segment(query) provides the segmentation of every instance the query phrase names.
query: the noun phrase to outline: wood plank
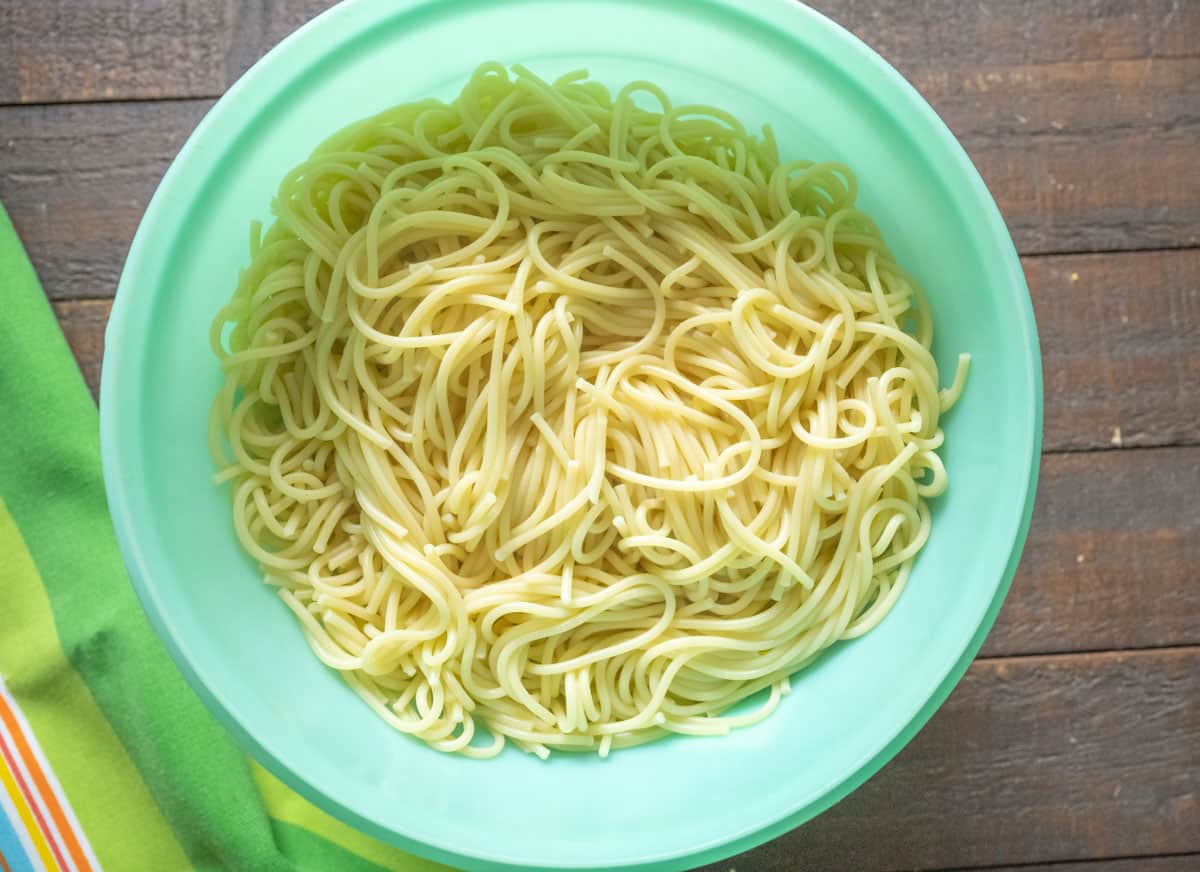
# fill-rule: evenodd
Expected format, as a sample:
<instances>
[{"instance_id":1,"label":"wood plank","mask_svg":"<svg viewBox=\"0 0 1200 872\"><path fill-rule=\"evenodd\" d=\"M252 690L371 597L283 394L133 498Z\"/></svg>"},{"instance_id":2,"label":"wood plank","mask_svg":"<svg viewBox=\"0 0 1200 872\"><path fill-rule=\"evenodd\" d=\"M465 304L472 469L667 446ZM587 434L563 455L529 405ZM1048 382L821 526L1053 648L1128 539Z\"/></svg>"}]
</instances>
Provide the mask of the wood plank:
<instances>
[{"instance_id":1,"label":"wood plank","mask_svg":"<svg viewBox=\"0 0 1200 872\"><path fill-rule=\"evenodd\" d=\"M98 400L102 360L104 349L105 329L113 301L106 299L94 300L54 301L53 306L61 328L74 356L86 383L94 398Z\"/></svg>"},{"instance_id":2,"label":"wood plank","mask_svg":"<svg viewBox=\"0 0 1200 872\"><path fill-rule=\"evenodd\" d=\"M1028 658L975 662L945 705L904 751L858 791L812 822L755 850L707 868L707 872L821 870L888 870L994 866L1200 851L1200 704L1200 648Z\"/></svg>"},{"instance_id":3,"label":"wood plank","mask_svg":"<svg viewBox=\"0 0 1200 872\"><path fill-rule=\"evenodd\" d=\"M240 2L203 0L131 3L127 0L97 0L83 4L66 0L7 0L0 11L0 102L47 102L144 98L221 93L230 82L226 66Z\"/></svg>"},{"instance_id":4,"label":"wood plank","mask_svg":"<svg viewBox=\"0 0 1200 872\"><path fill-rule=\"evenodd\" d=\"M1023 262L1036 313L1043 356L1045 391L1045 445L1053 450L1097 448L1107 446L1146 446L1200 442L1200 299L1200 250L1027 258Z\"/></svg>"},{"instance_id":5,"label":"wood plank","mask_svg":"<svg viewBox=\"0 0 1200 872\"><path fill-rule=\"evenodd\" d=\"M53 299L112 297L129 244L155 187L186 138L213 101L179 101L0 108L0 197L22 238L49 296Z\"/></svg>"},{"instance_id":6,"label":"wood plank","mask_svg":"<svg viewBox=\"0 0 1200 872\"><path fill-rule=\"evenodd\" d=\"M0 42L0 102L44 102L217 96L256 59L284 36L332 4L332 0L239 0L131 4L128 0L105 0L84 4L55 0L10 0L4 6ZM1187 57L1196 57L1200 6L1178 0L1145 0L1136 4L1089 0L1028 0L1020 5L968 4L953 0L859 2L855 0L812 0L812 5L857 34L909 77L955 65L1026 64Z\"/></svg>"},{"instance_id":7,"label":"wood plank","mask_svg":"<svg viewBox=\"0 0 1200 872\"><path fill-rule=\"evenodd\" d=\"M1087 251L1200 245L1200 174L1193 172L1194 144L1200 133L1200 66L1200 5L1144 2L1137 13L1094 0L1037 0L1020 8L946 2L913 5L894 0L882 7L841 0L823 6L880 49L922 91L961 139L993 191L1023 252ZM121 77L126 61L100 44L122 20L109 0L79 18L87 25L78 29L58 5L21 0L12 14L21 26L11 30L37 63L50 64L62 40L64 57L92 60L82 72L52 72L34 77L43 89L27 99L107 99L122 97L215 95L269 45L326 4L317 2L232 3L211 7L186 4L177 14L156 13L165 20L152 32L167 40L196 28L205 47L220 46L221 61L188 59L189 52L145 52L145 68L129 66L129 87L81 88L75 79ZM194 112L184 108L179 118L144 120L175 125L163 133L179 140L195 123ZM20 120L0 115L0 128L20 128ZM136 33L143 28L141 15L127 14ZM203 70L203 86L188 83ZM7 63L24 63L14 51Z\"/></svg>"},{"instance_id":8,"label":"wood plank","mask_svg":"<svg viewBox=\"0 0 1200 872\"><path fill-rule=\"evenodd\" d=\"M917 70L911 78L961 141L995 197L1021 253L1115 250L1200 245L1200 176L1193 169L1200 126L1200 58L1170 60L1058 63L1030 66L969 66Z\"/></svg>"},{"instance_id":9,"label":"wood plank","mask_svg":"<svg viewBox=\"0 0 1200 872\"><path fill-rule=\"evenodd\" d=\"M1104 859L1078 862L1025 864L1018 866L990 867L986 872L1196 872L1200 867L1200 854L1187 854L1183 855L1148 857L1131 857L1119 859ZM969 872L965 868L954 872Z\"/></svg>"},{"instance_id":10,"label":"wood plank","mask_svg":"<svg viewBox=\"0 0 1200 872\"><path fill-rule=\"evenodd\" d=\"M1200 6L1187 0L1147 0L1116 2L1109 0L1024 0L1020 3L965 3L960 0L871 0L804 0L862 38L906 74L921 66L935 67L950 63L986 64L999 61L1025 64L1061 61L1116 60L1136 58L1193 57L1197 55L1196 33L1200 30Z\"/></svg>"},{"instance_id":11,"label":"wood plank","mask_svg":"<svg viewBox=\"0 0 1200 872\"><path fill-rule=\"evenodd\" d=\"M1149 450L1090 452L1043 456L1037 501L1025 550L1009 596L983 650L985 656L1192 644L1200 644L1200 500L1200 446Z\"/></svg>"},{"instance_id":12,"label":"wood plank","mask_svg":"<svg viewBox=\"0 0 1200 872\"><path fill-rule=\"evenodd\" d=\"M1011 592L984 649L985 656L1191 644L1200 645L1200 505L1193 496L1200 492L1200 446L1143 451L1110 451L1047 455L1043 460L1038 497L1027 545ZM56 313L94 396L98 390L104 326L110 306L107 300L56 301Z\"/></svg>"}]
</instances>

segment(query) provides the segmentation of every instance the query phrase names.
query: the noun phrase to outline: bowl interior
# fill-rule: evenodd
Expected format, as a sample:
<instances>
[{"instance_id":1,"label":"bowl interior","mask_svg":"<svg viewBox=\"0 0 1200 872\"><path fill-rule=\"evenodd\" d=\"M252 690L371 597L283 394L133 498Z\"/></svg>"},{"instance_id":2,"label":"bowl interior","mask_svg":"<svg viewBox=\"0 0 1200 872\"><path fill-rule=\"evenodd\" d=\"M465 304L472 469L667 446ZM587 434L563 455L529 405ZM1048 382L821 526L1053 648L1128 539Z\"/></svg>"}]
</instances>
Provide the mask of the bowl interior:
<instances>
[{"instance_id":1,"label":"bowl interior","mask_svg":"<svg viewBox=\"0 0 1200 872\"><path fill-rule=\"evenodd\" d=\"M880 766L927 716L974 654L1006 588L1028 517L1040 430L1040 372L1031 310L1018 263L996 208L956 142L919 97L869 49L813 12L789 3L636 3L617 0L349 4L333 10L283 44L231 90L190 139L153 201L131 250L109 329L102 402L104 458L116 528L142 602L185 673L220 718L274 771L323 807L397 844L462 865L610 867L633 864L679 866L731 853L818 812ZM793 691L767 721L720 739L670 739L609 757L556 755L547 763L513 750L484 763L443 755L392 731L311 655L291 614L264 586L233 536L228 490L213 487L205 441L207 409L220 381L207 344L208 325L247 260L247 222L267 218L278 179L322 139L347 123L396 103L431 95L449 98L484 59L524 63L545 77L582 67L612 87L640 77L656 82L679 102L708 102L731 110L748 125L772 124L785 157L842 159L858 173L862 206L878 221L901 262L923 283L934 311L936 356L947 380L960 350L974 355L966 394L945 422L950 491L934 504L934 529L907 591L883 624L860 640L838 646L792 680Z\"/></svg>"}]
</instances>

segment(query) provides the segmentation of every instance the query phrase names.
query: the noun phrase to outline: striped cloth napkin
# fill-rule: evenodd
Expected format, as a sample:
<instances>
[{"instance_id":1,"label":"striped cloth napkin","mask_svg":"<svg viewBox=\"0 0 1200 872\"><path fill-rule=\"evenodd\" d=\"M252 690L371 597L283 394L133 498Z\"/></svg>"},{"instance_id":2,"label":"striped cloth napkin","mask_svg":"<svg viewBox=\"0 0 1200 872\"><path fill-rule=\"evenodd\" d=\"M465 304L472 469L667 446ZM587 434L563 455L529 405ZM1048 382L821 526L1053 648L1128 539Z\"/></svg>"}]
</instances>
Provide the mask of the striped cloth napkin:
<instances>
[{"instance_id":1,"label":"striped cloth napkin","mask_svg":"<svg viewBox=\"0 0 1200 872\"><path fill-rule=\"evenodd\" d=\"M407 855L362 834L318 810L242 753L189 689L145 619L124 571L107 511L100 470L97 413L8 216L0 206L0 787L0 872L87 870L170 872L177 870L282 870L431 872L447 868Z\"/></svg>"}]
</instances>

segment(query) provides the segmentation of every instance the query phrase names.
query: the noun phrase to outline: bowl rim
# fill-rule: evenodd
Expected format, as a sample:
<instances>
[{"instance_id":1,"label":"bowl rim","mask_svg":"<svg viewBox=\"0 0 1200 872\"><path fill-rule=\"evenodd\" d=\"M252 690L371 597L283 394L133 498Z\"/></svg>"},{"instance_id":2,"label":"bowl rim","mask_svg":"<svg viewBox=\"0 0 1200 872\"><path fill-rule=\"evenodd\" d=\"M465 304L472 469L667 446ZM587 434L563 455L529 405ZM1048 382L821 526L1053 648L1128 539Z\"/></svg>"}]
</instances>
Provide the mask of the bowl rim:
<instances>
[{"instance_id":1,"label":"bowl rim","mask_svg":"<svg viewBox=\"0 0 1200 872\"><path fill-rule=\"evenodd\" d=\"M106 329L100 397L100 440L104 482L118 544L140 603L177 667L209 711L254 758L301 795L368 834L409 851L444 862L507 869L529 868L527 859L464 851L461 847L425 841L382 824L326 794L242 724L234 708L199 675L155 588L135 532L138 526L129 501L129 475L122 453L126 423L117 406L125 391L126 360L138 350L126 342L137 283L152 261L151 231L183 185L186 169L216 129L241 110L240 101L272 102L284 89L282 85L320 63L327 52L306 52L321 30L341 31L346 40L362 36L389 19L451 4L445 0L416 0L371 6L373 0L344 0L292 32L249 68L206 113L179 151L161 180L138 226L124 266ZM952 168L970 187L959 199L970 203L982 220L980 230L1006 272L996 280L1008 287L1023 317L1013 325L1024 348L1033 427L1027 441L1028 469L1020 511L1016 515L1007 562L996 581L993 596L960 656L920 695L925 701L886 741L816 800L781 809L777 817L747 831L719 837L689 848L647 856L621 868L632 870L664 869L719 860L764 843L827 810L871 777L914 737L953 690L980 649L1011 586L1029 528L1040 465L1044 404L1041 359L1033 308L1018 254L997 205L964 149L939 116L908 81L862 40L823 14L795 0L756 0L742 4L724 0L694 0L694 5L728 11L780 29L783 35L799 42L805 27L828 40L838 53L849 53L863 65L850 75L869 98L882 107L881 90L899 101L882 110L908 133L916 127L953 162ZM586 869L598 867L580 863L557 868ZM814 38L810 32L802 38L810 48ZM462 6L483 5L494 0L482 0Z\"/></svg>"}]
</instances>

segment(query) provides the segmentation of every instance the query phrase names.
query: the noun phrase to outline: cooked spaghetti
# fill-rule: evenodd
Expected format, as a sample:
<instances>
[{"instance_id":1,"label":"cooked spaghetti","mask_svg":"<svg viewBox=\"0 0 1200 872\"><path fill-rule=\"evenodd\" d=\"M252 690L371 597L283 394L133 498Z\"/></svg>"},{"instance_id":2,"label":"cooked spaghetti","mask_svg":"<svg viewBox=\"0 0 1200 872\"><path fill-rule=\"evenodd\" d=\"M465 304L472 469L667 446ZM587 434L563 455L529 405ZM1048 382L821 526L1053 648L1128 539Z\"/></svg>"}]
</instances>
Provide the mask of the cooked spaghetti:
<instances>
[{"instance_id":1,"label":"cooked spaghetti","mask_svg":"<svg viewBox=\"0 0 1200 872\"><path fill-rule=\"evenodd\" d=\"M220 482L231 482L236 534L300 622L313 650L394 727L444 750L489 757L509 740L527 751L612 749L670 733L720 734L768 715L788 688L788 676L835 642L868 632L894 605L932 528L926 501L946 488L938 416L957 398L967 366L963 356L951 389L939 392L929 313L914 281L897 265L872 220L855 208L855 177L839 163L780 162L769 130L753 136L732 116L711 106L673 105L655 85L637 81L614 95L579 72L547 84L523 68L485 64L452 103L426 101L399 106L338 132L283 179L270 229L251 231L251 263L212 328L212 343L226 378L211 417L210 439ZM734 707L763 690L757 705Z\"/></svg>"}]
</instances>

